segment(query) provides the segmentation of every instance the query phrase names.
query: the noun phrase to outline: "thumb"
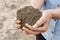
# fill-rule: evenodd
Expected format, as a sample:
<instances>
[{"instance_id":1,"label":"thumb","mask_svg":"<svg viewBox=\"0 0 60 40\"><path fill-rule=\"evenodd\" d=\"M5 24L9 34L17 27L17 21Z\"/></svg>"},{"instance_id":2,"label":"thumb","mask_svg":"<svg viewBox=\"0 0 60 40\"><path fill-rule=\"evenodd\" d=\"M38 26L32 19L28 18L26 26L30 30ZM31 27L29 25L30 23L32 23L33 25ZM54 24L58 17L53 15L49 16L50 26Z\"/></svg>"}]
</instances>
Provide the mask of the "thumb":
<instances>
[{"instance_id":1,"label":"thumb","mask_svg":"<svg viewBox=\"0 0 60 40\"><path fill-rule=\"evenodd\" d=\"M46 22L45 17L42 17L38 20L37 21L33 26L34 27L38 27L45 23Z\"/></svg>"}]
</instances>

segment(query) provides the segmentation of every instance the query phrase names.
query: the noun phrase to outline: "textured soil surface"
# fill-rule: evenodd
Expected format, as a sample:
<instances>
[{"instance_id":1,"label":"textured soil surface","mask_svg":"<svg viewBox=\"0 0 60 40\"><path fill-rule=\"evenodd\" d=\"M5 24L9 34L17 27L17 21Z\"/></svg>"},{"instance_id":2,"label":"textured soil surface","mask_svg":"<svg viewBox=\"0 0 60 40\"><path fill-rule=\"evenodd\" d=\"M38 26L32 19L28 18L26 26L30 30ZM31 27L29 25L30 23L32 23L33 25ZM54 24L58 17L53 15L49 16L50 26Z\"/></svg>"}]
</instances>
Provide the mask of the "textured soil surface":
<instances>
[{"instance_id":1,"label":"textured soil surface","mask_svg":"<svg viewBox=\"0 0 60 40\"><path fill-rule=\"evenodd\" d=\"M35 24L38 19L42 16L42 12L39 11L39 9L36 9L31 6L25 6L25 7L20 9L20 10L17 11L17 20L18 18L21 22L21 29L25 24L26 23L27 23L31 25Z\"/></svg>"},{"instance_id":2,"label":"textured soil surface","mask_svg":"<svg viewBox=\"0 0 60 40\"><path fill-rule=\"evenodd\" d=\"M35 40L35 36L33 35L27 35L16 28L15 23L15 19L17 10L23 7L24 7L24 6L29 4L30 0L0 0L0 40Z\"/></svg>"}]
</instances>

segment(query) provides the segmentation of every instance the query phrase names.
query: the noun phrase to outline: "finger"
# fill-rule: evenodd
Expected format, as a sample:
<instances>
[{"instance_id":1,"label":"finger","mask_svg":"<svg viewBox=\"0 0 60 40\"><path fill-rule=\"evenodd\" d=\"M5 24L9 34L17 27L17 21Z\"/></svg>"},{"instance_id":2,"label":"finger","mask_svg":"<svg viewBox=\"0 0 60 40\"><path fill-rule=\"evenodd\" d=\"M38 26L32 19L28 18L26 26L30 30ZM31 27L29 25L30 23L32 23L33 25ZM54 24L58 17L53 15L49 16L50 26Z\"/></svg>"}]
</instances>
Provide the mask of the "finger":
<instances>
[{"instance_id":1,"label":"finger","mask_svg":"<svg viewBox=\"0 0 60 40\"><path fill-rule=\"evenodd\" d=\"M17 29L21 32L23 32L23 30L21 29Z\"/></svg>"},{"instance_id":2,"label":"finger","mask_svg":"<svg viewBox=\"0 0 60 40\"><path fill-rule=\"evenodd\" d=\"M46 19L45 21L45 17L41 17L36 23L37 26L41 26L44 22L45 24Z\"/></svg>"},{"instance_id":3,"label":"finger","mask_svg":"<svg viewBox=\"0 0 60 40\"><path fill-rule=\"evenodd\" d=\"M16 19L16 23L21 23L21 21L17 20Z\"/></svg>"},{"instance_id":4,"label":"finger","mask_svg":"<svg viewBox=\"0 0 60 40\"><path fill-rule=\"evenodd\" d=\"M14 17L15 21L17 20L16 16L15 19Z\"/></svg>"},{"instance_id":5,"label":"finger","mask_svg":"<svg viewBox=\"0 0 60 40\"><path fill-rule=\"evenodd\" d=\"M36 28L39 26L36 24L34 24L33 27Z\"/></svg>"},{"instance_id":6,"label":"finger","mask_svg":"<svg viewBox=\"0 0 60 40\"><path fill-rule=\"evenodd\" d=\"M32 26L26 23L25 26L29 29L35 31L37 29Z\"/></svg>"},{"instance_id":7,"label":"finger","mask_svg":"<svg viewBox=\"0 0 60 40\"><path fill-rule=\"evenodd\" d=\"M19 30L21 26L20 24L16 24L16 26Z\"/></svg>"},{"instance_id":8,"label":"finger","mask_svg":"<svg viewBox=\"0 0 60 40\"><path fill-rule=\"evenodd\" d=\"M25 24L27 28L33 31L38 32L44 32L45 28L44 30L44 27L40 27L36 28L35 26L35 28L30 25L26 24Z\"/></svg>"},{"instance_id":9,"label":"finger","mask_svg":"<svg viewBox=\"0 0 60 40\"><path fill-rule=\"evenodd\" d=\"M50 18L44 25L44 26L46 29L47 30L50 22Z\"/></svg>"},{"instance_id":10,"label":"finger","mask_svg":"<svg viewBox=\"0 0 60 40\"><path fill-rule=\"evenodd\" d=\"M41 32L35 32L30 30L26 28L23 28L23 32L27 34L35 34L33 35L38 34Z\"/></svg>"},{"instance_id":11,"label":"finger","mask_svg":"<svg viewBox=\"0 0 60 40\"><path fill-rule=\"evenodd\" d=\"M33 31L37 31L35 32L42 30L44 28L39 28L41 29L34 27L30 26L32 25L26 24L25 24L27 28Z\"/></svg>"},{"instance_id":12,"label":"finger","mask_svg":"<svg viewBox=\"0 0 60 40\"><path fill-rule=\"evenodd\" d=\"M48 28L50 21L50 20L46 22L43 27L40 27L36 29L37 31L41 32L45 32Z\"/></svg>"},{"instance_id":13,"label":"finger","mask_svg":"<svg viewBox=\"0 0 60 40\"><path fill-rule=\"evenodd\" d=\"M36 23L37 26L40 26L45 23L48 17L46 15L42 15L42 16Z\"/></svg>"}]
</instances>

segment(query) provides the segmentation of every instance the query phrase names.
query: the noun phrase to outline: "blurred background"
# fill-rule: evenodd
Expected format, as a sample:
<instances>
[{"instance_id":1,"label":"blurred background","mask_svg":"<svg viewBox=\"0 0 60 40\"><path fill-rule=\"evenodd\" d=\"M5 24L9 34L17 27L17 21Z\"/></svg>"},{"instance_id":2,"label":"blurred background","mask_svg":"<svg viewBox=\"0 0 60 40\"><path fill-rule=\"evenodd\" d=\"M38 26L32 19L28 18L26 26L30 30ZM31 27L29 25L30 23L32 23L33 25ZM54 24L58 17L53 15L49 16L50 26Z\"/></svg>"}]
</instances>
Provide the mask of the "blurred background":
<instances>
[{"instance_id":1,"label":"blurred background","mask_svg":"<svg viewBox=\"0 0 60 40\"><path fill-rule=\"evenodd\" d=\"M0 40L35 40L35 36L33 35L27 35L21 32L19 32L21 31L17 29L15 25L15 19L17 10L21 8L26 5L28 5L30 0L0 0Z\"/></svg>"}]
</instances>

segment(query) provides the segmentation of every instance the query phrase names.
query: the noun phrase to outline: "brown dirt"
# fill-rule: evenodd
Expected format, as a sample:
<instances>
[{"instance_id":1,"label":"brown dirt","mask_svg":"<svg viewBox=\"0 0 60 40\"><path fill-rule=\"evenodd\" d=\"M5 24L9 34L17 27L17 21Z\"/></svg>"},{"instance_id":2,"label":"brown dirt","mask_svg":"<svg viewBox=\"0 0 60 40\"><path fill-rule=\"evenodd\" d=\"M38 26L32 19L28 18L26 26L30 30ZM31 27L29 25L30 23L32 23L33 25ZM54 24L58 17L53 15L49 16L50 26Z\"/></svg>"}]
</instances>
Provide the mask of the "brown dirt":
<instances>
[{"instance_id":1,"label":"brown dirt","mask_svg":"<svg viewBox=\"0 0 60 40\"><path fill-rule=\"evenodd\" d=\"M39 9L36 9L31 6L25 6L25 7L17 11L17 20L18 18L21 22L21 29L25 24L26 23L27 23L31 25L35 24L38 19L42 16L42 12L39 11Z\"/></svg>"}]
</instances>

